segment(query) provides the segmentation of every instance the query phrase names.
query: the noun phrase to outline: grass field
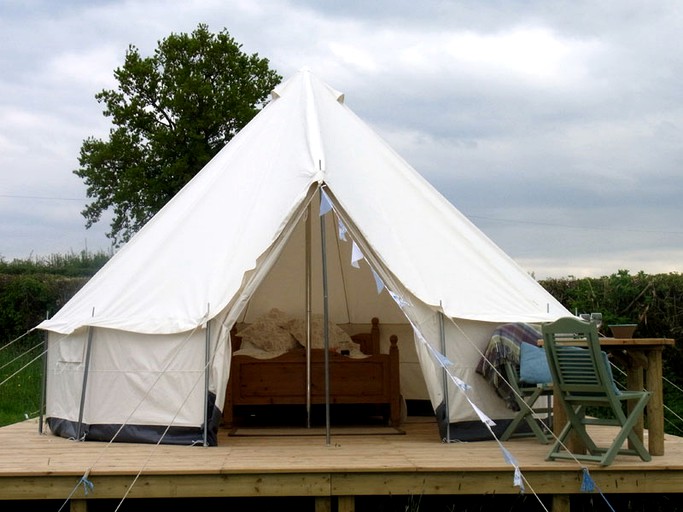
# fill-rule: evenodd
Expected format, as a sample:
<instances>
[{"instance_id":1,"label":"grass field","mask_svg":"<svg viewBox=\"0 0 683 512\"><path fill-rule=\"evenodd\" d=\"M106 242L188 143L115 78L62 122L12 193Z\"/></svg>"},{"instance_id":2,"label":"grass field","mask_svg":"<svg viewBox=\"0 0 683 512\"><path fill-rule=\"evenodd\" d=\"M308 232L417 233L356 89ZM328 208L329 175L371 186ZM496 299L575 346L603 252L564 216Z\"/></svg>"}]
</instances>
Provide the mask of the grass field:
<instances>
[{"instance_id":1,"label":"grass field","mask_svg":"<svg viewBox=\"0 0 683 512\"><path fill-rule=\"evenodd\" d=\"M39 335L28 336L10 345L6 345L0 348L0 426L11 424L30 418L38 416L40 408L43 360L41 356L43 348L43 336Z\"/></svg>"}]
</instances>

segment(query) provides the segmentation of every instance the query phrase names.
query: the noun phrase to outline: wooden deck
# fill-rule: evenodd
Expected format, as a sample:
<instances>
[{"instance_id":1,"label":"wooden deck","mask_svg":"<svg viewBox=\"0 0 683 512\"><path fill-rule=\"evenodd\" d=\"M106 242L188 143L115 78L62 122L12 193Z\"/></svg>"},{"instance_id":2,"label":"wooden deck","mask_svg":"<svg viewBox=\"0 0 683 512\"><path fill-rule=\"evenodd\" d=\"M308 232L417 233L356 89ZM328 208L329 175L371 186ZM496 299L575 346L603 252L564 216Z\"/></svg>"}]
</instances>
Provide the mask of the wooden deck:
<instances>
[{"instance_id":1,"label":"wooden deck","mask_svg":"<svg viewBox=\"0 0 683 512\"><path fill-rule=\"evenodd\" d=\"M0 429L0 500L65 500L71 496L71 510L85 510L91 500L128 498L277 497L304 496L317 497L316 510L353 511L356 496L399 495L419 496L448 495L520 494L520 489L513 485L513 467L505 461L497 442L441 443L435 422L430 418L409 418L404 425L405 435L333 435L328 446L324 436L279 436L235 437L221 431L218 447L184 447L92 442L79 443L50 435L39 435L34 419ZM666 493L683 493L683 438L667 435L665 439L665 454L645 463L635 457L619 456L614 464L606 468L588 466L599 491L605 494ZM581 493L582 468L577 462L545 462L547 447L530 438L510 440L504 445L516 459L526 480L526 494L555 495L554 509L568 508L568 495ZM90 492L77 482L86 474L93 486ZM608 429L598 435L611 436Z\"/></svg>"}]
</instances>

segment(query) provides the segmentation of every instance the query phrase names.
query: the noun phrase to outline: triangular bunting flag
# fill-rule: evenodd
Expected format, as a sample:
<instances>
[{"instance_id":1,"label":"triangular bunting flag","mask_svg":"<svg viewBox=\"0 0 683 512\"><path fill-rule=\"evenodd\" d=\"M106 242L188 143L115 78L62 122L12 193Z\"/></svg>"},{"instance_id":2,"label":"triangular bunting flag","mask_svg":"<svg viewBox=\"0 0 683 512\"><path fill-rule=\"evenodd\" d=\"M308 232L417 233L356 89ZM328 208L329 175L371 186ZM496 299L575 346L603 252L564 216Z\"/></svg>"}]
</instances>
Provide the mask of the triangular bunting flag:
<instances>
[{"instance_id":1,"label":"triangular bunting flag","mask_svg":"<svg viewBox=\"0 0 683 512\"><path fill-rule=\"evenodd\" d=\"M329 198L323 189L321 189L320 213L320 216L324 216L326 214L331 210L332 210L332 206L331 202Z\"/></svg>"},{"instance_id":2,"label":"triangular bunting flag","mask_svg":"<svg viewBox=\"0 0 683 512\"><path fill-rule=\"evenodd\" d=\"M338 219L338 238L341 240L346 241L346 236L347 230L343 223L342 223L341 219Z\"/></svg>"},{"instance_id":3,"label":"triangular bunting flag","mask_svg":"<svg viewBox=\"0 0 683 512\"><path fill-rule=\"evenodd\" d=\"M582 475L582 480L580 488L581 492L593 492L595 489L595 483L592 478L587 468L583 468Z\"/></svg>"},{"instance_id":4,"label":"triangular bunting flag","mask_svg":"<svg viewBox=\"0 0 683 512\"><path fill-rule=\"evenodd\" d=\"M358 262L363 259L364 259L364 257L360 249L355 242L356 241L352 241L352 246L351 265L356 268L359 268L359 264Z\"/></svg>"},{"instance_id":5,"label":"triangular bunting flag","mask_svg":"<svg viewBox=\"0 0 683 512\"><path fill-rule=\"evenodd\" d=\"M384 288L384 284L382 280L378 274L373 269L372 271L376 284L377 293L380 294Z\"/></svg>"},{"instance_id":6,"label":"triangular bunting flag","mask_svg":"<svg viewBox=\"0 0 683 512\"><path fill-rule=\"evenodd\" d=\"M525 492L525 489L522 477L521 469L517 466L515 466L513 482L513 485L519 487L522 494Z\"/></svg>"},{"instance_id":7,"label":"triangular bunting flag","mask_svg":"<svg viewBox=\"0 0 683 512\"><path fill-rule=\"evenodd\" d=\"M489 426L494 426L497 424L491 419L468 398L468 401L473 408L482 423L483 423Z\"/></svg>"}]
</instances>

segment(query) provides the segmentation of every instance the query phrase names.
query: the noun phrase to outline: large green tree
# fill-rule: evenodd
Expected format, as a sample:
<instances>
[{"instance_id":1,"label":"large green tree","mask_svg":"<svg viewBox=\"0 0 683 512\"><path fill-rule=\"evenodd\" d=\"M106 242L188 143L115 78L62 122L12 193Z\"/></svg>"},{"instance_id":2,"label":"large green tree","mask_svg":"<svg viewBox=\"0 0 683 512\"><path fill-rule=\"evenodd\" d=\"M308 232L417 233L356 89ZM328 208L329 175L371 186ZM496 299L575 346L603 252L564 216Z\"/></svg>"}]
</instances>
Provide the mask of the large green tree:
<instances>
[{"instance_id":1,"label":"large green tree","mask_svg":"<svg viewBox=\"0 0 683 512\"><path fill-rule=\"evenodd\" d=\"M124 65L113 71L119 87L115 90L103 90L96 95L97 101L105 105L104 115L110 117L114 126L110 131L108 141L89 136L82 144L79 159L80 168L74 171L87 184L87 195L91 201L82 212L88 227L101 220L103 212L111 210L113 217L108 235L116 246L127 240L193 177L265 104L271 89L281 81L281 77L269 67L269 60L242 52L240 45L225 30L217 34L210 33L206 25L201 24L190 34L173 34L159 42L153 56L143 58L133 44L127 49Z\"/></svg>"}]
</instances>

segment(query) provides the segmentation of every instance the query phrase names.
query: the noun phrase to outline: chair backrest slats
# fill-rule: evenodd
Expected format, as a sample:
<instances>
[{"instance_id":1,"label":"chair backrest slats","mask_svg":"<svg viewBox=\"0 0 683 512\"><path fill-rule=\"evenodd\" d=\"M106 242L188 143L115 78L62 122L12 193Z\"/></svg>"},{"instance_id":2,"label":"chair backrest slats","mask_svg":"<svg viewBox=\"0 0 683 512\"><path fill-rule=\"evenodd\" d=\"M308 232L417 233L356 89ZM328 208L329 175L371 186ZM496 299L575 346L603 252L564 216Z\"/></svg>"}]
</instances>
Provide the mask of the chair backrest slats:
<instances>
[{"instance_id":1,"label":"chair backrest slats","mask_svg":"<svg viewBox=\"0 0 683 512\"><path fill-rule=\"evenodd\" d=\"M607 394L612 390L611 378L605 367L605 360L601 351L597 331L594 326L576 319L559 319L552 327L544 329L544 344L550 360L551 373L555 373L553 378L565 392L594 397L602 396L607 398Z\"/></svg>"}]
</instances>

